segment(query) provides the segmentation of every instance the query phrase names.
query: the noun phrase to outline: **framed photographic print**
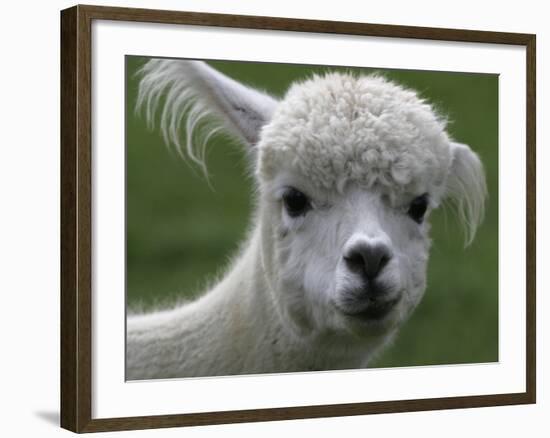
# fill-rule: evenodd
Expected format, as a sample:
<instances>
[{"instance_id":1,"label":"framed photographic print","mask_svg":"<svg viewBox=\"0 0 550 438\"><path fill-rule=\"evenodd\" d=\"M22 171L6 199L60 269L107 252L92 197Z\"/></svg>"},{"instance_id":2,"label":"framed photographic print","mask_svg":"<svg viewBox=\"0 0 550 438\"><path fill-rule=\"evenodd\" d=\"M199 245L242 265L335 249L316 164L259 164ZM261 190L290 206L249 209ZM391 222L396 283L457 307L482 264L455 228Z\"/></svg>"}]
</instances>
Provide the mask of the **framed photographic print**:
<instances>
[{"instance_id":1,"label":"framed photographic print","mask_svg":"<svg viewBox=\"0 0 550 438\"><path fill-rule=\"evenodd\" d=\"M524 34L86 6L76 6L61 12L62 217L61 328L61 427L77 432L135 429L535 403L535 35Z\"/></svg>"}]
</instances>

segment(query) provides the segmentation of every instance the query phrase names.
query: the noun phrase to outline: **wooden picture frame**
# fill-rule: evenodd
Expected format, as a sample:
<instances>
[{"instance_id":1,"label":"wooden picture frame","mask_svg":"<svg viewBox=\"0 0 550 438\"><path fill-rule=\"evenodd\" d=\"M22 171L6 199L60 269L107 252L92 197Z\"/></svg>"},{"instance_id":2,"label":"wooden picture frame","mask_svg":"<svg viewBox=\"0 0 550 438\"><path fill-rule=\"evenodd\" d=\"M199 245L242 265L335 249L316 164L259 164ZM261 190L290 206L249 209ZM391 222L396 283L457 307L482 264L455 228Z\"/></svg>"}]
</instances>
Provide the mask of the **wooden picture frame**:
<instances>
[{"instance_id":1,"label":"wooden picture frame","mask_svg":"<svg viewBox=\"0 0 550 438\"><path fill-rule=\"evenodd\" d=\"M61 427L76 432L92 432L246 422L358 415L536 403L536 370L535 221L536 213L535 100L536 82L535 73L536 35L512 33L308 20L282 18L87 6L78 6L61 11ZM525 392L511 393L306 406L112 418L92 418L92 171L92 91L91 86L92 58L92 24L93 20L103 20L264 30L414 39L523 46L526 50L526 139L526 287Z\"/></svg>"}]
</instances>

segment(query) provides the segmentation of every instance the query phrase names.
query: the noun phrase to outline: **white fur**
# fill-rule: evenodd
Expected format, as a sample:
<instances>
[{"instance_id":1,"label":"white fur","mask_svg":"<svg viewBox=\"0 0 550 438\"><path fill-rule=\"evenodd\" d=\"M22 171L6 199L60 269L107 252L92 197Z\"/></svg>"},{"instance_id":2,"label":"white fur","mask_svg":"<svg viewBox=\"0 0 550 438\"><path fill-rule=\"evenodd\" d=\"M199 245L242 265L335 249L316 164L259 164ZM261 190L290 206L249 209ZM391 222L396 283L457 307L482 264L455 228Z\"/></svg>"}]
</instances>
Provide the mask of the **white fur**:
<instances>
[{"instance_id":1,"label":"white fur","mask_svg":"<svg viewBox=\"0 0 550 438\"><path fill-rule=\"evenodd\" d=\"M163 96L165 100L160 125L165 142L169 145L173 144L184 159L188 157L206 173L204 162L204 147L209 138L223 127L226 132L251 145L258 141L259 130L271 117L277 102L268 95L247 87L221 74L204 63L196 62L184 62L158 59L154 59L144 65L139 72L142 76L136 108L144 108L146 117L150 127L154 127L155 112ZM206 133L194 148L193 134L197 126L213 116L222 126L206 126ZM184 115L186 115L186 136L185 149L181 142L180 128Z\"/></svg>"},{"instance_id":2,"label":"white fur","mask_svg":"<svg viewBox=\"0 0 550 438\"><path fill-rule=\"evenodd\" d=\"M253 228L243 250L221 281L197 301L165 310L127 317L127 379L138 379L337 369L365 367L382 346L388 343L422 298L426 283L426 268L430 244L428 218L417 224L407 213L412 200L425 193L429 195L429 211L446 199L455 201L469 244L482 218L486 190L482 164L470 147L450 141L442 118L416 94L380 77L332 73L294 84L281 101L240 84L198 61L152 60L143 67L138 103L150 123L161 106L160 124L166 140L204 167L202 151L193 147L193 131L199 122L213 119L243 141L252 153L259 195ZM345 257L356 248L381 246L391 257L375 280L383 292L381 303L396 303L387 314L376 318L359 316L375 308L374 300L364 295L375 290L373 285L353 271ZM294 218L286 211L283 199L290 186L308 195L311 207L307 213ZM180 122L187 116L186 143L181 145Z\"/></svg>"}]
</instances>

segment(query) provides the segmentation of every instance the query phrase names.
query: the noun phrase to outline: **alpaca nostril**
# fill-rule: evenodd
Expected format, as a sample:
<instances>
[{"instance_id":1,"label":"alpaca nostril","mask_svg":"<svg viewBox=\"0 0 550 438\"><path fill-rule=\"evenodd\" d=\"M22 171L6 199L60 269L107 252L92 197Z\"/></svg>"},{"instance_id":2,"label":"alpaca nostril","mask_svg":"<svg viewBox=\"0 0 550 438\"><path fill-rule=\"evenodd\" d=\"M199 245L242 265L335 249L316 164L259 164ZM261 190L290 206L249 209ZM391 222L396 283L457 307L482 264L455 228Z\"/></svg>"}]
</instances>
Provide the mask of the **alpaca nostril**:
<instances>
[{"instance_id":1,"label":"alpaca nostril","mask_svg":"<svg viewBox=\"0 0 550 438\"><path fill-rule=\"evenodd\" d=\"M365 263L363 257L358 253L351 253L348 255L343 257L349 269L355 272L359 273L363 273L365 265Z\"/></svg>"},{"instance_id":2,"label":"alpaca nostril","mask_svg":"<svg viewBox=\"0 0 550 438\"><path fill-rule=\"evenodd\" d=\"M379 262L378 271L380 271L387 265L391 258L389 254L383 254Z\"/></svg>"},{"instance_id":3,"label":"alpaca nostril","mask_svg":"<svg viewBox=\"0 0 550 438\"><path fill-rule=\"evenodd\" d=\"M392 256L389 248L383 244L368 244L362 243L350 249L344 257L346 264L351 271L358 273L369 279L374 279L390 261Z\"/></svg>"}]
</instances>

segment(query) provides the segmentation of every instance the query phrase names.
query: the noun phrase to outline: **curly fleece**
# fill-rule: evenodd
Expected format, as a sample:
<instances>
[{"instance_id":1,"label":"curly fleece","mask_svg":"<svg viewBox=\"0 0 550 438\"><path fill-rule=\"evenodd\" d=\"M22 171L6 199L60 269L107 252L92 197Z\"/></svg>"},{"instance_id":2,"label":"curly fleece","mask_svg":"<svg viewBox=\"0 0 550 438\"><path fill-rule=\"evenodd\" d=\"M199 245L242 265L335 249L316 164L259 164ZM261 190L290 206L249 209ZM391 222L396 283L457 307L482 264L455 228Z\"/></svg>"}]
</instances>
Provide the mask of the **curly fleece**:
<instances>
[{"instance_id":1,"label":"curly fleece","mask_svg":"<svg viewBox=\"0 0 550 438\"><path fill-rule=\"evenodd\" d=\"M341 187L350 179L368 187L377 185L390 193L418 193L430 188L443 187L452 161L450 140L445 130L446 123L427 102L418 97L416 93L378 76L355 76L351 74L331 73L321 77L316 76L302 83L293 84L279 105L272 120L262 131L259 146L259 175L269 181L279 170L289 167L303 175L316 185L324 188Z\"/></svg>"}]
</instances>

